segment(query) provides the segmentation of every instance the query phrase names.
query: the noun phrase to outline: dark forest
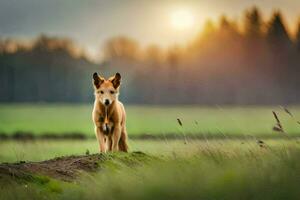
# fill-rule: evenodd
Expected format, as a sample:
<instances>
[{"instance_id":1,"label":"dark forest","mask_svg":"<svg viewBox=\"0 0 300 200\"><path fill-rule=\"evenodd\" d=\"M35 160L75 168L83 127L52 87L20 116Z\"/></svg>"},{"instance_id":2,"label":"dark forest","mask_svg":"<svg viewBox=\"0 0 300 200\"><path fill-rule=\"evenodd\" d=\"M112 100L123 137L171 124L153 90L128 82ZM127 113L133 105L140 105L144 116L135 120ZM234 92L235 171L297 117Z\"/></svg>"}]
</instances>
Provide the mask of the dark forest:
<instances>
[{"instance_id":1,"label":"dark forest","mask_svg":"<svg viewBox=\"0 0 300 200\"><path fill-rule=\"evenodd\" d=\"M300 20L297 26L296 32L291 32L284 20L284 15L279 11L275 11L267 21L263 20L261 11L255 7L245 11L241 26L236 21L228 19L224 14L218 22L207 21L206 25L196 38L191 38L187 45L175 45L165 49L157 45L151 45L142 48L136 40L125 36L112 38L106 42L101 51L104 57L100 63L91 61L82 49L78 48L75 42L68 38L63 38L41 35L34 40L26 43L13 38L0 38L0 102L93 102L92 75L95 71L106 77L119 71L123 77L121 99L127 103L138 104L202 104L206 105L225 104L300 104L300 77Z\"/></svg>"}]
</instances>

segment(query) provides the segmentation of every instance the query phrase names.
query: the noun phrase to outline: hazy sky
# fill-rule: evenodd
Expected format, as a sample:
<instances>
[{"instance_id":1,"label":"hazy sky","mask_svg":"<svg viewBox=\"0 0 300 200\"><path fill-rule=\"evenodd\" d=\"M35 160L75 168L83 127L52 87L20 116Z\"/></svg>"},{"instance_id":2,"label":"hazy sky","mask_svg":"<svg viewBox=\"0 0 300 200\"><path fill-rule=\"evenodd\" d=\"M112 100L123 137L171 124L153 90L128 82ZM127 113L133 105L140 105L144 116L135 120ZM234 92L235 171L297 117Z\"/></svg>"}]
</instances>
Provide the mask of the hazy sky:
<instances>
[{"instance_id":1,"label":"hazy sky","mask_svg":"<svg viewBox=\"0 0 300 200\"><path fill-rule=\"evenodd\" d=\"M243 16L244 9L256 5L262 10L266 19L269 19L270 13L275 9L280 9L283 13L289 26L295 25L299 18L300 14L300 0L191 0L84 0L0 0L0 37L17 37L22 39L33 38L41 33L58 36L67 36L72 38L79 44L95 54L100 48L106 39L114 36L125 35L136 39L143 45L155 43L163 46L167 46L176 43L183 43L191 39L198 33L206 19L210 18L215 21L219 18L222 13L233 19ZM192 21L188 26L181 29L172 23L172 18L179 10L189 14L188 20Z\"/></svg>"}]
</instances>

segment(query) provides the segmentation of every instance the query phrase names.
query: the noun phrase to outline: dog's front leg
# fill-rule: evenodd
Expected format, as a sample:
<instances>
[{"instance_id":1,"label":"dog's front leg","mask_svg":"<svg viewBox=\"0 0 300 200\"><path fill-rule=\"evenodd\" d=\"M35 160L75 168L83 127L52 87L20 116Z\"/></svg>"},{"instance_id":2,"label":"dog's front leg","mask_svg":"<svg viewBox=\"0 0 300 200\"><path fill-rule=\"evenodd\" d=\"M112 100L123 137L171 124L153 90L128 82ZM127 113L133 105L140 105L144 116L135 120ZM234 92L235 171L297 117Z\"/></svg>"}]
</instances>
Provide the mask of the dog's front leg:
<instances>
[{"instance_id":1,"label":"dog's front leg","mask_svg":"<svg viewBox=\"0 0 300 200\"><path fill-rule=\"evenodd\" d=\"M112 138L110 135L107 139L107 143L106 141L107 145L107 149L108 151L112 151Z\"/></svg>"},{"instance_id":2,"label":"dog's front leg","mask_svg":"<svg viewBox=\"0 0 300 200\"><path fill-rule=\"evenodd\" d=\"M119 150L118 145L119 147L119 142L121 135L121 126L119 123L115 125L112 136L112 151L115 152Z\"/></svg>"},{"instance_id":3,"label":"dog's front leg","mask_svg":"<svg viewBox=\"0 0 300 200\"><path fill-rule=\"evenodd\" d=\"M95 127L95 130L97 138L99 145L100 152L105 153L106 151L106 147L105 136L103 132L101 131L99 127Z\"/></svg>"}]
</instances>

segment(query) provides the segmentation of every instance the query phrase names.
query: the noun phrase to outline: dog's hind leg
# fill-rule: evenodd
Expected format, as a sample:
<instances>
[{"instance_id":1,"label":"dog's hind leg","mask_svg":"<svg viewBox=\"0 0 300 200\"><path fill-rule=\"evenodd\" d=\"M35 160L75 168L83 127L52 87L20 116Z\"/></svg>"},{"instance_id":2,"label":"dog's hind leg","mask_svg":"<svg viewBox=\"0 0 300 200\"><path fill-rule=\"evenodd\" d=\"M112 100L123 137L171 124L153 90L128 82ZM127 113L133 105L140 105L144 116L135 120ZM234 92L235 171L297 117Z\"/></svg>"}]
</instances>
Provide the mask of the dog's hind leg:
<instances>
[{"instance_id":1,"label":"dog's hind leg","mask_svg":"<svg viewBox=\"0 0 300 200\"><path fill-rule=\"evenodd\" d=\"M119 142L119 150L124 152L128 152L127 137L127 132L125 127L123 127L121 132L121 136Z\"/></svg>"}]
</instances>

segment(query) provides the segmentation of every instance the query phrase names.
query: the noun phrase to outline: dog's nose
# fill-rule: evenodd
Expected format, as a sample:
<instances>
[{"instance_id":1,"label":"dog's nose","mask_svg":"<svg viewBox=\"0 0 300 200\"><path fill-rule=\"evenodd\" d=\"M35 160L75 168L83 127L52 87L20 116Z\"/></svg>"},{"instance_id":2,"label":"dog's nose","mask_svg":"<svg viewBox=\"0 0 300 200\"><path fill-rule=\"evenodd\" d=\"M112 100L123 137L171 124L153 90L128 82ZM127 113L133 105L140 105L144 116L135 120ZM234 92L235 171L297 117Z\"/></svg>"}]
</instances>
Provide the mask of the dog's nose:
<instances>
[{"instance_id":1,"label":"dog's nose","mask_svg":"<svg viewBox=\"0 0 300 200\"><path fill-rule=\"evenodd\" d=\"M109 100L107 99L105 99L105 102L104 102L106 106L110 104Z\"/></svg>"}]
</instances>

